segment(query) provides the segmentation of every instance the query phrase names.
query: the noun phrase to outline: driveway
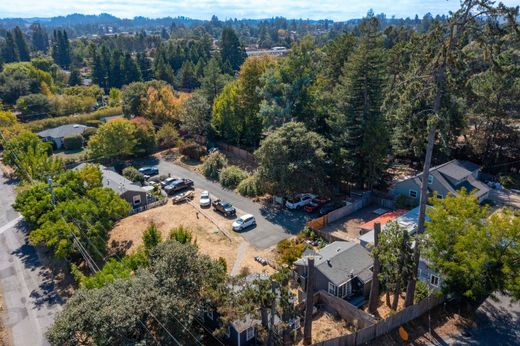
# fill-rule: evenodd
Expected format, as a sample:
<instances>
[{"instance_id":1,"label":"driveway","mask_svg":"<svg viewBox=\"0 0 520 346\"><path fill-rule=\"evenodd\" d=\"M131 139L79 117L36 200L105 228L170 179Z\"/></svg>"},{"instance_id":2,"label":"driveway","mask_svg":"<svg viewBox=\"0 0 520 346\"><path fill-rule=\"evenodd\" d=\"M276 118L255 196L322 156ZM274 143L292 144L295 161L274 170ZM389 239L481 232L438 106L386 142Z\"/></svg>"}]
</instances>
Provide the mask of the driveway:
<instances>
[{"instance_id":1,"label":"driveway","mask_svg":"<svg viewBox=\"0 0 520 346\"><path fill-rule=\"evenodd\" d=\"M516 209L520 209L520 192L517 190L501 189L502 190L491 189L489 195L489 199L495 202L497 205L501 205L514 208Z\"/></svg>"},{"instance_id":2,"label":"driveway","mask_svg":"<svg viewBox=\"0 0 520 346\"><path fill-rule=\"evenodd\" d=\"M3 178L0 179L0 288L3 294L4 310L1 316L14 346L49 345L44 336L45 332L53 322L55 314L61 310L62 300L56 293L52 274L48 268L44 266L36 249L28 243L23 222L16 211L11 206L15 199L14 186Z\"/></svg>"},{"instance_id":3,"label":"driveway","mask_svg":"<svg viewBox=\"0 0 520 346\"><path fill-rule=\"evenodd\" d=\"M300 232L303 228L306 221L310 220L311 216L303 211L290 211L286 209L279 210L277 209L267 208L262 204L254 202L250 199L242 196L234 191L224 188L216 182L211 181L199 174L188 169L167 161L161 160L158 162L141 162L144 164L157 164L161 175L166 175L170 174L174 177L184 178L188 178L194 181L195 187L204 190L208 190L212 196L215 196L232 204L238 209L250 214L254 215L257 221L257 225L254 229L247 230L242 233L243 237L251 244L260 249L265 249L274 246L280 241Z\"/></svg>"}]
</instances>

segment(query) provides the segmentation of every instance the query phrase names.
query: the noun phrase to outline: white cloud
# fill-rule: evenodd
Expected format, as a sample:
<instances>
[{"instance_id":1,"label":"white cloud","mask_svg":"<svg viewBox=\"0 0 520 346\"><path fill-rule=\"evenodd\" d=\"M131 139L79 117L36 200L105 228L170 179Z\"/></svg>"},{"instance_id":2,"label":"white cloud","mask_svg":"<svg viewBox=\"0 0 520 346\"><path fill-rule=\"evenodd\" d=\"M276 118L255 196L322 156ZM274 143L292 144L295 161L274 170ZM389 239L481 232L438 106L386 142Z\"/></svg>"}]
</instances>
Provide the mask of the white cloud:
<instances>
[{"instance_id":1,"label":"white cloud","mask_svg":"<svg viewBox=\"0 0 520 346\"><path fill-rule=\"evenodd\" d=\"M45 17L63 15L73 13L96 14L105 12L121 17L132 18L136 16L156 17L177 16L183 16L201 19L209 19L214 13L221 18L267 18L275 16L283 16L289 18L300 18L345 20L364 16L370 8L376 13L384 12L389 16L404 17L417 15L421 16L428 12L434 14L445 14L458 8L460 0L323 0L319 1L301 0L280 0L276 1L244 0L113 0L18 0L14 6L13 1L3 0L0 3L0 17ZM502 2L510 5L518 4L517 0L506 0Z\"/></svg>"}]
</instances>

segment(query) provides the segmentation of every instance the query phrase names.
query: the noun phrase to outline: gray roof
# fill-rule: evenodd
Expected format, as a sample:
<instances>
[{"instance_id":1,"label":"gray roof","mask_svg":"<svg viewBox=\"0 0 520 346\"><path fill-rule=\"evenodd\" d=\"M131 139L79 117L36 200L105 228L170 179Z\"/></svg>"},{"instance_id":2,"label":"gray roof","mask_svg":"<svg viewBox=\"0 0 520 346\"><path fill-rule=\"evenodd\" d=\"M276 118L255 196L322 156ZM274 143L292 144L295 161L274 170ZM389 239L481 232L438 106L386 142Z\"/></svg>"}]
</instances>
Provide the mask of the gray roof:
<instances>
[{"instance_id":1,"label":"gray roof","mask_svg":"<svg viewBox=\"0 0 520 346\"><path fill-rule=\"evenodd\" d=\"M78 124L70 124L68 125L64 125L54 128L45 130L37 133L38 136L46 138L50 137L51 138L62 138L66 136L81 134L89 127L84 125Z\"/></svg>"},{"instance_id":2,"label":"gray roof","mask_svg":"<svg viewBox=\"0 0 520 346\"><path fill-rule=\"evenodd\" d=\"M369 268L373 266L373 260L368 251L360 245L356 243L345 241L336 241L319 250L315 257L315 267L333 283L337 285L342 284L351 279L351 275L360 279L365 282L371 281L372 273ZM307 265L307 261L308 257L299 258L295 263L297 265Z\"/></svg>"},{"instance_id":3,"label":"gray roof","mask_svg":"<svg viewBox=\"0 0 520 346\"><path fill-rule=\"evenodd\" d=\"M480 197L489 191L489 187L473 177L472 173L480 169L480 166L472 162L461 160L452 160L441 165L430 168L430 174L448 191L454 194L460 189L464 188L469 192L474 192L477 197ZM414 177L411 178L420 186L421 184L422 172ZM450 178L460 183L454 184L447 179Z\"/></svg>"},{"instance_id":4,"label":"gray roof","mask_svg":"<svg viewBox=\"0 0 520 346\"><path fill-rule=\"evenodd\" d=\"M119 195L120 195L128 191L147 192L141 186L132 182L116 172L102 165L99 165L99 168L102 174L102 183L103 187L110 188ZM73 169L80 169L86 165L83 163Z\"/></svg>"}]
</instances>

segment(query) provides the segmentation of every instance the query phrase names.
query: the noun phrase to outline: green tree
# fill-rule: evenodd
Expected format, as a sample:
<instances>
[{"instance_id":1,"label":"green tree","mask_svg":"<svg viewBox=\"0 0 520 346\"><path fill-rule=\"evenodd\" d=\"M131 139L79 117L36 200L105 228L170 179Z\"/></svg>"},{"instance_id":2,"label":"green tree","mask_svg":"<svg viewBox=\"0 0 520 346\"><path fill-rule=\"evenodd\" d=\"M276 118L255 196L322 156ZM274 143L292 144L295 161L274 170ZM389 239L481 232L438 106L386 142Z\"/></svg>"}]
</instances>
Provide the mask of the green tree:
<instances>
[{"instance_id":1,"label":"green tree","mask_svg":"<svg viewBox=\"0 0 520 346\"><path fill-rule=\"evenodd\" d=\"M386 156L388 146L386 128L381 110L383 81L381 41L377 29L378 22L376 18L369 18L362 23L361 28L362 35L358 47L345 65L336 90L336 97L337 101L336 110L329 121L329 125L332 130L332 136L334 143L334 157L339 177L350 182L354 182L359 186L371 188L380 181L385 169Z\"/></svg>"},{"instance_id":2,"label":"green tree","mask_svg":"<svg viewBox=\"0 0 520 346\"><path fill-rule=\"evenodd\" d=\"M3 45L1 53L2 57L2 61L5 63L10 63L19 61L19 58L15 42L13 35L10 31L7 31L5 38L5 44Z\"/></svg>"},{"instance_id":3,"label":"green tree","mask_svg":"<svg viewBox=\"0 0 520 346\"><path fill-rule=\"evenodd\" d=\"M66 30L54 30L53 34L52 45L52 56L56 64L60 66L65 69L69 67L71 62L71 51L70 44Z\"/></svg>"},{"instance_id":4,"label":"green tree","mask_svg":"<svg viewBox=\"0 0 520 346\"><path fill-rule=\"evenodd\" d=\"M68 82L69 86L78 86L82 84L82 78L80 73L78 69L73 69L70 74Z\"/></svg>"},{"instance_id":5,"label":"green tree","mask_svg":"<svg viewBox=\"0 0 520 346\"><path fill-rule=\"evenodd\" d=\"M16 124L17 122L17 118L15 114L9 111L0 110L0 128L2 128L12 126Z\"/></svg>"},{"instance_id":6,"label":"green tree","mask_svg":"<svg viewBox=\"0 0 520 346\"><path fill-rule=\"evenodd\" d=\"M125 167L122 172L123 176L129 180L133 182L143 183L145 180L144 175L138 171L135 167L129 166L131 167Z\"/></svg>"},{"instance_id":7,"label":"green tree","mask_svg":"<svg viewBox=\"0 0 520 346\"><path fill-rule=\"evenodd\" d=\"M42 27L39 23L32 23L30 29L31 27L32 35L32 44L34 48L38 51L45 52L47 52L48 46L49 46L48 41L48 37L47 33Z\"/></svg>"},{"instance_id":8,"label":"green tree","mask_svg":"<svg viewBox=\"0 0 520 346\"><path fill-rule=\"evenodd\" d=\"M16 103L17 108L22 114L27 115L47 115L51 109L51 105L48 97L42 94L28 94L30 95L23 96L18 99Z\"/></svg>"},{"instance_id":9,"label":"green tree","mask_svg":"<svg viewBox=\"0 0 520 346\"><path fill-rule=\"evenodd\" d=\"M208 178L213 179L217 179L222 169L227 166L228 162L224 154L218 152L213 152L209 154L204 162L202 169L203 174Z\"/></svg>"},{"instance_id":10,"label":"green tree","mask_svg":"<svg viewBox=\"0 0 520 346\"><path fill-rule=\"evenodd\" d=\"M144 156L155 152L157 147L157 143L154 126L152 122L142 117L136 117L131 120L135 127L135 134L136 144L133 150L134 155L139 156Z\"/></svg>"},{"instance_id":11,"label":"green tree","mask_svg":"<svg viewBox=\"0 0 520 346\"><path fill-rule=\"evenodd\" d=\"M261 142L261 146L255 153L259 165L258 174L265 186L266 191L276 196L291 196L311 189L317 192L323 189L326 183L326 152L327 144L325 139L318 134L307 129L303 123L292 122L284 125L276 130Z\"/></svg>"},{"instance_id":12,"label":"green tree","mask_svg":"<svg viewBox=\"0 0 520 346\"><path fill-rule=\"evenodd\" d=\"M516 299L520 298L520 286L518 280L520 268L517 264L520 251L520 218L508 210L497 212L490 215L489 208L480 206L476 196L462 191L456 197L450 195L443 199L433 199L433 207L428 212L430 220L426 222L427 243L424 249L432 266L440 275L443 281L445 291L477 301L486 297L496 290L502 290L511 295Z\"/></svg>"},{"instance_id":13,"label":"green tree","mask_svg":"<svg viewBox=\"0 0 520 346\"><path fill-rule=\"evenodd\" d=\"M234 71L238 70L247 57L244 47L240 43L238 38L234 30L230 27L225 27L222 32L221 40L220 45L221 50L220 52L222 64L229 64Z\"/></svg>"},{"instance_id":14,"label":"green tree","mask_svg":"<svg viewBox=\"0 0 520 346\"><path fill-rule=\"evenodd\" d=\"M219 181L222 186L231 189L235 189L241 181L247 178L247 174L248 173L236 166L231 165L226 167L225 167L220 171L219 176Z\"/></svg>"},{"instance_id":15,"label":"green tree","mask_svg":"<svg viewBox=\"0 0 520 346\"><path fill-rule=\"evenodd\" d=\"M152 71L151 64L149 59L144 52L138 52L136 56L136 61L139 67L139 71L141 74L143 82L144 81L148 81L152 79Z\"/></svg>"},{"instance_id":16,"label":"green tree","mask_svg":"<svg viewBox=\"0 0 520 346\"><path fill-rule=\"evenodd\" d=\"M17 25L13 31L13 36L17 51L18 55L19 61L29 61L30 59L30 53L29 48L25 39L24 35L18 26Z\"/></svg>"},{"instance_id":17,"label":"green tree","mask_svg":"<svg viewBox=\"0 0 520 346\"><path fill-rule=\"evenodd\" d=\"M205 135L210 127L211 113L211 107L208 103L206 98L199 93L196 93L185 101L182 106L179 116L181 123L181 129L192 135Z\"/></svg>"},{"instance_id":18,"label":"green tree","mask_svg":"<svg viewBox=\"0 0 520 346\"><path fill-rule=\"evenodd\" d=\"M224 74L222 72L219 61L215 58L212 58L206 65L203 72L203 76L201 79L201 90L203 94L208 100L209 104L213 104L213 102L225 86L232 78L230 75Z\"/></svg>"},{"instance_id":19,"label":"green tree","mask_svg":"<svg viewBox=\"0 0 520 346\"><path fill-rule=\"evenodd\" d=\"M157 131L156 135L157 141L159 148L163 149L170 148L177 146L180 142L180 137L178 132L174 126L170 123L166 123Z\"/></svg>"},{"instance_id":20,"label":"green tree","mask_svg":"<svg viewBox=\"0 0 520 346\"><path fill-rule=\"evenodd\" d=\"M127 52L124 56L121 69L123 74L123 80L122 84L127 85L133 82L140 81L142 77L139 67L136 61L132 58L131 54Z\"/></svg>"},{"instance_id":21,"label":"green tree","mask_svg":"<svg viewBox=\"0 0 520 346\"><path fill-rule=\"evenodd\" d=\"M178 242L182 244L185 244L192 243L192 239L194 244L195 243L196 243L194 239L193 239L193 235L191 231L187 228L182 225L171 230L169 234L169 238Z\"/></svg>"},{"instance_id":22,"label":"green tree","mask_svg":"<svg viewBox=\"0 0 520 346\"><path fill-rule=\"evenodd\" d=\"M90 139L88 143L88 148L92 157L99 158L103 158L111 160L117 157L129 156L133 154L137 142L136 135L136 127L131 121L124 119L119 119L103 124Z\"/></svg>"}]
</instances>

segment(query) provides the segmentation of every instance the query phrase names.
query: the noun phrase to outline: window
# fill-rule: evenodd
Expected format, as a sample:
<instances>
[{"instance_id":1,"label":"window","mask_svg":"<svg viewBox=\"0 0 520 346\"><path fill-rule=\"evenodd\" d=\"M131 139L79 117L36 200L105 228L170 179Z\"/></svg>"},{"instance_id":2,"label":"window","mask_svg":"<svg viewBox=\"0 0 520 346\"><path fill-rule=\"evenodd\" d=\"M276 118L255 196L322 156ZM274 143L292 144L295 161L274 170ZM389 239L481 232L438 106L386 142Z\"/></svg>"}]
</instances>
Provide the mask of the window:
<instances>
[{"instance_id":1,"label":"window","mask_svg":"<svg viewBox=\"0 0 520 346\"><path fill-rule=\"evenodd\" d=\"M417 198L417 194L418 195L416 190L409 190L409 196L413 198Z\"/></svg>"},{"instance_id":2,"label":"window","mask_svg":"<svg viewBox=\"0 0 520 346\"><path fill-rule=\"evenodd\" d=\"M429 185L433 184L433 176L431 175L429 175L428 180L428 184L431 184Z\"/></svg>"},{"instance_id":3,"label":"window","mask_svg":"<svg viewBox=\"0 0 520 346\"><path fill-rule=\"evenodd\" d=\"M210 311L206 313L209 319L210 318L212 321L214 317L213 315L213 311Z\"/></svg>"},{"instance_id":4,"label":"window","mask_svg":"<svg viewBox=\"0 0 520 346\"><path fill-rule=\"evenodd\" d=\"M251 327L246 330L246 341L248 341L254 338L255 332L255 331L254 327Z\"/></svg>"},{"instance_id":5,"label":"window","mask_svg":"<svg viewBox=\"0 0 520 346\"><path fill-rule=\"evenodd\" d=\"M139 195L134 195L133 198L133 202L134 206L142 204L141 203L141 196Z\"/></svg>"},{"instance_id":6,"label":"window","mask_svg":"<svg viewBox=\"0 0 520 346\"><path fill-rule=\"evenodd\" d=\"M430 282L432 286L438 287L439 285L439 277L432 274L430 278Z\"/></svg>"},{"instance_id":7,"label":"window","mask_svg":"<svg viewBox=\"0 0 520 346\"><path fill-rule=\"evenodd\" d=\"M333 295L336 296L337 294L337 286L331 282L329 282L328 285L328 292Z\"/></svg>"},{"instance_id":8,"label":"window","mask_svg":"<svg viewBox=\"0 0 520 346\"><path fill-rule=\"evenodd\" d=\"M443 199L443 195L441 194L436 194L436 197L439 199Z\"/></svg>"}]
</instances>

